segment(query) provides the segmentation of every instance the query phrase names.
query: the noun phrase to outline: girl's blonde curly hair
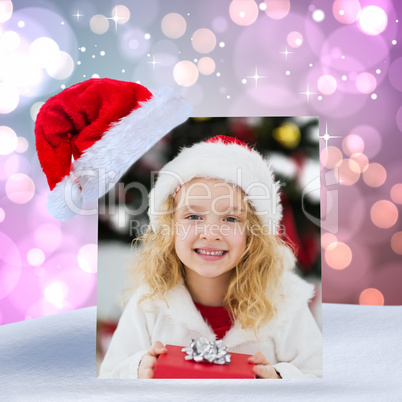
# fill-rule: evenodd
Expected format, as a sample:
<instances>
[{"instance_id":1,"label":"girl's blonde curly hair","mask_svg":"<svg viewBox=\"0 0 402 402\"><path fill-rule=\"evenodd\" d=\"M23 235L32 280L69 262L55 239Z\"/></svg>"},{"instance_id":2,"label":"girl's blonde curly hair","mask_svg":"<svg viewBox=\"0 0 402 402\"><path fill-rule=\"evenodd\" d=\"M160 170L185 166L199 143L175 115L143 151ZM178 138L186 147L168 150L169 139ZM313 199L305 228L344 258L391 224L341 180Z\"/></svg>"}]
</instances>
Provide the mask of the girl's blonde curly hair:
<instances>
[{"instance_id":1,"label":"girl's blonde curly hair","mask_svg":"<svg viewBox=\"0 0 402 402\"><path fill-rule=\"evenodd\" d=\"M282 275L285 269L285 250L288 246L279 237L269 234L268 228L264 227L251 204L243 200L243 207L246 212L247 238L246 249L239 262L234 268L225 299L224 304L231 316L238 320L242 328L257 331L263 325L276 317L278 301L284 296L280 293ZM163 299L167 291L172 289L182 281L186 282L185 268L175 252L175 230L174 223L175 199L171 194L163 205L163 209L158 221L158 225L155 231L150 230L139 238L133 241L133 246L136 246L135 259L129 268L129 275L133 286L125 291L127 296L144 283L151 290L139 300L139 305L143 300L158 297Z\"/></svg>"}]
</instances>

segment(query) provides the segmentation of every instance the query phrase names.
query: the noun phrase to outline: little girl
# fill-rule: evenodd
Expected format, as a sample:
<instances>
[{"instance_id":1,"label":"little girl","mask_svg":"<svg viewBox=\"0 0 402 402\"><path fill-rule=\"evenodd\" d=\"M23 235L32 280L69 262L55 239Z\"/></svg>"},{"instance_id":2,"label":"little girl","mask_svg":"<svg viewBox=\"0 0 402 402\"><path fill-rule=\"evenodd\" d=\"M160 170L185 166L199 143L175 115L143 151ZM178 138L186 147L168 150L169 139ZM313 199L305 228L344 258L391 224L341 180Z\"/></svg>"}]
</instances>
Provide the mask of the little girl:
<instances>
[{"instance_id":1,"label":"little girl","mask_svg":"<svg viewBox=\"0 0 402 402\"><path fill-rule=\"evenodd\" d=\"M143 236L141 249L135 263L136 288L122 315L100 369L100 378L152 378L158 356L166 352L165 344L188 346L192 339L203 337L212 340L222 339L229 352L249 354L255 375L259 378L313 378L322 376L322 335L308 307L308 302L313 294L313 287L294 274L295 258L291 250L277 235L282 214L279 192L279 183L275 182L268 161L241 141L229 137L219 136L183 150L161 170L150 196L149 214L152 231Z\"/></svg>"}]
</instances>

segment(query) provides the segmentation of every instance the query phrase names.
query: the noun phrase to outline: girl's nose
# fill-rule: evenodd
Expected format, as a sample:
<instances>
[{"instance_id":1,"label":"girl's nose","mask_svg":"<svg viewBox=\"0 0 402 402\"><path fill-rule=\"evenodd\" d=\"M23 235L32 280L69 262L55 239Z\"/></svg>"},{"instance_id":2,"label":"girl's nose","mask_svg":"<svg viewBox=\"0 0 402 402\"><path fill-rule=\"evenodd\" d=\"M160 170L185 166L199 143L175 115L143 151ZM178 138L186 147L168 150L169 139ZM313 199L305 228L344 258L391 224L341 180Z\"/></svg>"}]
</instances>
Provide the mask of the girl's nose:
<instances>
[{"instance_id":1,"label":"girl's nose","mask_svg":"<svg viewBox=\"0 0 402 402\"><path fill-rule=\"evenodd\" d=\"M220 225L216 224L207 224L199 225L201 226L197 229L201 232L199 234L200 238L204 239L208 241L221 240L223 237L222 231Z\"/></svg>"}]
</instances>

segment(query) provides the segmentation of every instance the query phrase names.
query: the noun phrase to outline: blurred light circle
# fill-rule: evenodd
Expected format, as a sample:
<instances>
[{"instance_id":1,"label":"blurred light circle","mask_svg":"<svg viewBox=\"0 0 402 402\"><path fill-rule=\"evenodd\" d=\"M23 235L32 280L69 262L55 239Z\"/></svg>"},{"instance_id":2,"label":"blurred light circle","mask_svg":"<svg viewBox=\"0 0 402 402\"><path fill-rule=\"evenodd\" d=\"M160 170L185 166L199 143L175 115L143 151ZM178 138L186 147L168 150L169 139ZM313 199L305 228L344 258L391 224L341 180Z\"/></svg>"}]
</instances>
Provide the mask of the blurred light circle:
<instances>
[{"instance_id":1,"label":"blurred light circle","mask_svg":"<svg viewBox=\"0 0 402 402\"><path fill-rule=\"evenodd\" d=\"M22 173L18 173L11 176L7 181L5 187L6 193L8 198L13 202L19 204L24 204L30 201L33 197L35 193L35 186L33 180L28 176Z\"/></svg>"},{"instance_id":2,"label":"blurred light circle","mask_svg":"<svg viewBox=\"0 0 402 402\"><path fill-rule=\"evenodd\" d=\"M0 114L6 114L10 113L16 109L19 103L20 96L17 88L14 86L6 82L2 82L0 85Z\"/></svg>"},{"instance_id":3,"label":"blurred light circle","mask_svg":"<svg viewBox=\"0 0 402 402\"><path fill-rule=\"evenodd\" d=\"M281 19L285 18L288 14L290 10L290 1L288 0L265 0L266 7L265 12L270 18L278 20Z\"/></svg>"},{"instance_id":4,"label":"blurred light circle","mask_svg":"<svg viewBox=\"0 0 402 402\"><path fill-rule=\"evenodd\" d=\"M391 84L397 90L402 92L402 81L401 77L402 65L402 57L400 57L393 61L388 71L388 77ZM402 130L402 110L401 112L402 106L398 111L399 119L398 126L400 130L401 132Z\"/></svg>"},{"instance_id":5,"label":"blurred light circle","mask_svg":"<svg viewBox=\"0 0 402 402\"><path fill-rule=\"evenodd\" d=\"M215 32L224 32L226 31L228 27L228 23L226 18L222 17L216 17L212 22L212 26Z\"/></svg>"},{"instance_id":6,"label":"blurred light circle","mask_svg":"<svg viewBox=\"0 0 402 402\"><path fill-rule=\"evenodd\" d=\"M374 288L368 288L361 292L361 293L359 297L359 304L362 305L384 305L384 297L382 293L378 290Z\"/></svg>"},{"instance_id":7,"label":"blurred light circle","mask_svg":"<svg viewBox=\"0 0 402 402\"><path fill-rule=\"evenodd\" d=\"M44 102L36 102L31 106L30 113L31 117L33 121L36 121L37 114L38 114L40 109L44 104Z\"/></svg>"},{"instance_id":8,"label":"blurred light circle","mask_svg":"<svg viewBox=\"0 0 402 402\"><path fill-rule=\"evenodd\" d=\"M61 51L59 55L58 59L54 59L53 61L46 66L46 70L49 76L55 79L59 80L63 80L69 77L73 73L74 69L74 62L72 58L67 52Z\"/></svg>"},{"instance_id":9,"label":"blurred light circle","mask_svg":"<svg viewBox=\"0 0 402 402\"><path fill-rule=\"evenodd\" d=\"M336 0L333 4L332 9L335 19L341 23L346 24L351 24L356 21L359 17L361 11L361 7L359 1L355 0Z\"/></svg>"},{"instance_id":10,"label":"blurred light circle","mask_svg":"<svg viewBox=\"0 0 402 402\"><path fill-rule=\"evenodd\" d=\"M322 75L318 80L317 85L318 89L322 94L326 95L330 95L334 93L336 91L337 87L337 82L335 78L333 76L329 75Z\"/></svg>"},{"instance_id":11,"label":"blurred light circle","mask_svg":"<svg viewBox=\"0 0 402 402\"><path fill-rule=\"evenodd\" d=\"M288 45L292 47L292 48L296 48L300 47L303 43L303 36L300 32L296 31L291 31L287 36L287 41Z\"/></svg>"},{"instance_id":12,"label":"blurred light circle","mask_svg":"<svg viewBox=\"0 0 402 402\"><path fill-rule=\"evenodd\" d=\"M49 253L53 252L58 248L61 243L62 237L62 232L59 226L53 223L43 223L36 229L33 236L36 246Z\"/></svg>"},{"instance_id":13,"label":"blurred light circle","mask_svg":"<svg viewBox=\"0 0 402 402\"><path fill-rule=\"evenodd\" d=\"M327 146L321 151L320 156L320 160L323 166L329 169L332 169L339 166L342 162L343 158L342 153L337 147L333 146Z\"/></svg>"},{"instance_id":14,"label":"blurred light circle","mask_svg":"<svg viewBox=\"0 0 402 402\"><path fill-rule=\"evenodd\" d=\"M354 134L349 134L343 139L342 144L342 148L345 154L349 156L362 153L364 150L364 142L362 138L358 135Z\"/></svg>"},{"instance_id":15,"label":"blurred light circle","mask_svg":"<svg viewBox=\"0 0 402 402\"><path fill-rule=\"evenodd\" d=\"M357 154L352 154L350 157L350 159L357 163L360 169L360 173L364 172L367 168L369 164L369 163L368 159L366 155L362 153L355 153Z\"/></svg>"},{"instance_id":16,"label":"blurred light circle","mask_svg":"<svg viewBox=\"0 0 402 402\"><path fill-rule=\"evenodd\" d=\"M383 9L379 7L375 6L368 6L363 9L360 16L359 21L359 26L363 32L369 35L378 35L383 32L386 28L388 23L388 19L387 15Z\"/></svg>"},{"instance_id":17,"label":"blurred light circle","mask_svg":"<svg viewBox=\"0 0 402 402\"><path fill-rule=\"evenodd\" d=\"M18 139L16 133L10 127L6 126L0 126L0 155L6 155L10 154L14 151L16 150L18 143Z\"/></svg>"},{"instance_id":18,"label":"blurred light circle","mask_svg":"<svg viewBox=\"0 0 402 402\"><path fill-rule=\"evenodd\" d=\"M351 129L351 133L361 136L364 140L365 145L364 152L367 157L371 158L377 155L381 149L382 145L382 139L381 135L375 127L367 125L361 125Z\"/></svg>"},{"instance_id":19,"label":"blurred light circle","mask_svg":"<svg viewBox=\"0 0 402 402\"><path fill-rule=\"evenodd\" d=\"M396 222L398 218L398 210L395 205L391 202L387 200L380 200L375 203L371 208L370 212L370 216L373 224L382 229L387 229L393 226Z\"/></svg>"},{"instance_id":20,"label":"blurred light circle","mask_svg":"<svg viewBox=\"0 0 402 402\"><path fill-rule=\"evenodd\" d=\"M55 60L58 60L60 51L58 44L52 39L47 37L40 37L32 42L29 49L29 55L31 59L37 66L45 68L50 64L54 63Z\"/></svg>"},{"instance_id":21,"label":"blurred light circle","mask_svg":"<svg viewBox=\"0 0 402 402\"><path fill-rule=\"evenodd\" d=\"M5 217L5 213L4 209L0 208L0 223L4 221Z\"/></svg>"},{"instance_id":22,"label":"blurred light circle","mask_svg":"<svg viewBox=\"0 0 402 402\"><path fill-rule=\"evenodd\" d=\"M42 265L45 260L45 255L43 251L41 249L37 248L32 248L34 249L29 250L27 256L27 260L30 265L34 266L38 266Z\"/></svg>"},{"instance_id":23,"label":"blurred light circle","mask_svg":"<svg viewBox=\"0 0 402 402\"><path fill-rule=\"evenodd\" d=\"M98 248L96 244L89 244L82 246L78 253L78 263L81 269L86 272L91 273L97 273L97 256Z\"/></svg>"},{"instance_id":24,"label":"blurred light circle","mask_svg":"<svg viewBox=\"0 0 402 402\"><path fill-rule=\"evenodd\" d=\"M10 19L12 15L13 11L13 4L11 0L3 0L1 1L0 2L0 23L3 23Z\"/></svg>"},{"instance_id":25,"label":"blurred light circle","mask_svg":"<svg viewBox=\"0 0 402 402\"><path fill-rule=\"evenodd\" d=\"M202 28L195 31L192 37L192 45L195 50L200 53L204 54L209 53L215 49L216 43L216 37L214 33L210 30L205 28Z\"/></svg>"},{"instance_id":26,"label":"blurred light circle","mask_svg":"<svg viewBox=\"0 0 402 402\"><path fill-rule=\"evenodd\" d=\"M258 16L259 10L257 3L253 0L233 0L230 5L229 10L229 14L232 21L238 25L243 26L247 26L253 24L256 20Z\"/></svg>"},{"instance_id":27,"label":"blurred light circle","mask_svg":"<svg viewBox=\"0 0 402 402\"><path fill-rule=\"evenodd\" d=\"M391 239L391 247L393 251L397 254L402 255L402 233L401 231L394 234Z\"/></svg>"},{"instance_id":28,"label":"blurred light circle","mask_svg":"<svg viewBox=\"0 0 402 402\"><path fill-rule=\"evenodd\" d=\"M173 70L173 76L176 83L182 86L187 87L194 85L197 82L199 73L197 68L195 64L189 61L181 61L176 64Z\"/></svg>"},{"instance_id":29,"label":"blurred light circle","mask_svg":"<svg viewBox=\"0 0 402 402\"><path fill-rule=\"evenodd\" d=\"M135 60L143 56L148 52L150 45L150 41L146 40L144 37L145 32L141 29L136 28L127 30L124 34L119 37L119 43L122 51L127 58Z\"/></svg>"},{"instance_id":30,"label":"blurred light circle","mask_svg":"<svg viewBox=\"0 0 402 402\"><path fill-rule=\"evenodd\" d=\"M321 236L321 245L324 249L328 248L328 246L337 242L337 237L333 234L329 232L325 233Z\"/></svg>"},{"instance_id":31,"label":"blurred light circle","mask_svg":"<svg viewBox=\"0 0 402 402\"><path fill-rule=\"evenodd\" d=\"M98 14L92 17L90 21L90 28L93 33L101 35L107 32L109 28L109 21L104 15Z\"/></svg>"},{"instance_id":32,"label":"blurred light circle","mask_svg":"<svg viewBox=\"0 0 402 402\"><path fill-rule=\"evenodd\" d=\"M402 183L398 183L394 185L393 185L392 189L391 187L390 195L393 202L398 204L402 204Z\"/></svg>"},{"instance_id":33,"label":"blurred light circle","mask_svg":"<svg viewBox=\"0 0 402 402\"><path fill-rule=\"evenodd\" d=\"M119 24L124 24L128 22L130 18L130 11L126 6L122 5L116 5L112 10L112 18Z\"/></svg>"},{"instance_id":34,"label":"blurred light circle","mask_svg":"<svg viewBox=\"0 0 402 402\"><path fill-rule=\"evenodd\" d=\"M325 260L328 265L332 268L338 270L342 270L348 267L352 260L352 252L349 246L342 242L337 242L329 244L325 251Z\"/></svg>"},{"instance_id":35,"label":"blurred light circle","mask_svg":"<svg viewBox=\"0 0 402 402\"><path fill-rule=\"evenodd\" d=\"M24 137L18 137L17 140L17 146L15 150L15 151L19 153L23 153L26 152L29 146L29 144L26 138Z\"/></svg>"},{"instance_id":36,"label":"blurred light circle","mask_svg":"<svg viewBox=\"0 0 402 402\"><path fill-rule=\"evenodd\" d=\"M198 62L198 69L201 74L208 75L212 74L215 70L215 63L213 59L209 57L202 57Z\"/></svg>"},{"instance_id":37,"label":"blurred light circle","mask_svg":"<svg viewBox=\"0 0 402 402\"><path fill-rule=\"evenodd\" d=\"M356 80L356 87L360 93L368 94L372 92L376 89L377 83L376 79L372 74L368 73L363 73L359 74Z\"/></svg>"},{"instance_id":38,"label":"blurred light circle","mask_svg":"<svg viewBox=\"0 0 402 402\"><path fill-rule=\"evenodd\" d=\"M1 40L1 47L6 50L13 50L17 49L20 44L21 40L20 36L17 32L13 31L7 31L0 36Z\"/></svg>"},{"instance_id":39,"label":"blurred light circle","mask_svg":"<svg viewBox=\"0 0 402 402\"><path fill-rule=\"evenodd\" d=\"M321 22L325 19L325 15L324 11L320 9L313 10L312 17L315 22Z\"/></svg>"},{"instance_id":40,"label":"blurred light circle","mask_svg":"<svg viewBox=\"0 0 402 402\"><path fill-rule=\"evenodd\" d=\"M46 300L51 303L55 305L63 302L67 296L69 292L69 290L67 286L64 282L60 281L57 281L53 282L45 288L44 295Z\"/></svg>"},{"instance_id":41,"label":"blurred light circle","mask_svg":"<svg viewBox=\"0 0 402 402\"><path fill-rule=\"evenodd\" d=\"M385 169L381 164L377 163L370 163L367 168L363 173L363 179L365 183L369 186L374 188L379 187L385 183L387 175L387 173Z\"/></svg>"},{"instance_id":42,"label":"blurred light circle","mask_svg":"<svg viewBox=\"0 0 402 402\"><path fill-rule=\"evenodd\" d=\"M340 184L350 186L354 184L359 180L360 176L360 166L352 159L343 159L341 163L335 172L335 176Z\"/></svg>"},{"instance_id":43,"label":"blurred light circle","mask_svg":"<svg viewBox=\"0 0 402 402\"><path fill-rule=\"evenodd\" d=\"M164 16L161 22L161 27L162 31L167 38L176 39L182 37L186 31L187 26L186 21L183 16L177 13L171 13Z\"/></svg>"}]
</instances>

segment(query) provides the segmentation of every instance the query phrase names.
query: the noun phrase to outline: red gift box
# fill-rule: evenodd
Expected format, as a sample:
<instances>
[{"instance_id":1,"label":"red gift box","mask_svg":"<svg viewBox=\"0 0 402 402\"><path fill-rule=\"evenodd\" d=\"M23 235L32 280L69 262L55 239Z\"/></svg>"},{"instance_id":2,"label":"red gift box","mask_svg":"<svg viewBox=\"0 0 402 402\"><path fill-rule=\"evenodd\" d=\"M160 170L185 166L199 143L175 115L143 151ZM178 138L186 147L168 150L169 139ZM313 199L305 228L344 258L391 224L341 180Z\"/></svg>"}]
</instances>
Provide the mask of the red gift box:
<instances>
[{"instance_id":1,"label":"red gift box","mask_svg":"<svg viewBox=\"0 0 402 402\"><path fill-rule=\"evenodd\" d=\"M205 362L195 362L191 360L185 360L186 353L182 352L183 346L166 345L167 353L159 356L155 367L154 378L165 379L198 379L202 378L206 379L239 378L255 378L252 368L254 364L249 363L248 358L252 355L234 353L230 353L231 357L231 361L229 364L221 365Z\"/></svg>"}]
</instances>

